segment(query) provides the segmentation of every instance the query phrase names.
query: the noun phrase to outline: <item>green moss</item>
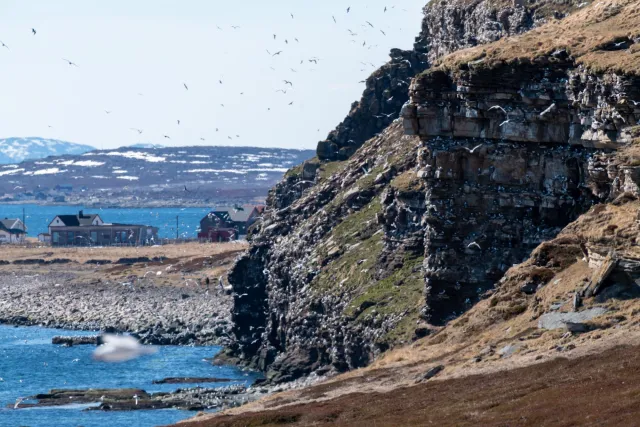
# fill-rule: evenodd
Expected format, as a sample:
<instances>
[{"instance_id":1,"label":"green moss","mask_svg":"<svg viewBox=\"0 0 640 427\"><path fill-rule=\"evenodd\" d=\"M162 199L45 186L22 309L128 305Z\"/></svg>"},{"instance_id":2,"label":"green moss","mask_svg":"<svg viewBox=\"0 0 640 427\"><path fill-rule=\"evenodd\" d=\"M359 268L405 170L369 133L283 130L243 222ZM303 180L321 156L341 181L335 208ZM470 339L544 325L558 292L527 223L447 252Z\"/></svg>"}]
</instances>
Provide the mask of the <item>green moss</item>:
<instances>
[{"instance_id":1,"label":"green moss","mask_svg":"<svg viewBox=\"0 0 640 427\"><path fill-rule=\"evenodd\" d=\"M390 183L391 187L397 190L402 193L407 193L416 192L422 190L423 186L423 181L419 179L414 171L408 170L394 178Z\"/></svg>"},{"instance_id":2,"label":"green moss","mask_svg":"<svg viewBox=\"0 0 640 427\"><path fill-rule=\"evenodd\" d=\"M413 335L420 310L424 304L424 280L421 267L424 257L412 257L406 254L402 267L397 269L386 278L373 282L360 293L345 310L346 315L356 317L356 321L365 321L373 315L373 311L383 316L402 314L407 315L396 327L380 340L389 344L409 340Z\"/></svg>"},{"instance_id":3,"label":"green moss","mask_svg":"<svg viewBox=\"0 0 640 427\"><path fill-rule=\"evenodd\" d=\"M285 174L285 178L296 177L300 177L302 174L303 165L301 164L300 164L288 170Z\"/></svg>"},{"instance_id":4,"label":"green moss","mask_svg":"<svg viewBox=\"0 0 640 427\"><path fill-rule=\"evenodd\" d=\"M340 172L346 168L347 162L345 161L335 161L331 162L324 163L320 166L318 174L320 180L325 180L329 178L336 173Z\"/></svg>"}]
</instances>

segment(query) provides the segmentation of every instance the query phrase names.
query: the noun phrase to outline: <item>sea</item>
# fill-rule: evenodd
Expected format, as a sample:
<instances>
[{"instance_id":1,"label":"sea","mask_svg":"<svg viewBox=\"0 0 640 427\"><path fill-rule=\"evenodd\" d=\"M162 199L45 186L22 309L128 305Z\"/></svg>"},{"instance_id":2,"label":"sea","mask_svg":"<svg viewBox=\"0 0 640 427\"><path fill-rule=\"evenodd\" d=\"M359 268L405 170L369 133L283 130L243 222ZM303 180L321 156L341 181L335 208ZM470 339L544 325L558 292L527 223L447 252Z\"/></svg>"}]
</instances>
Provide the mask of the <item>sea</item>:
<instances>
[{"instance_id":1,"label":"sea","mask_svg":"<svg viewBox=\"0 0 640 427\"><path fill-rule=\"evenodd\" d=\"M82 206L44 206L33 204L0 204L0 219L9 218L23 218L23 208L26 225L28 229L28 237L36 237L41 233L48 233L48 226L55 216L66 214L77 214L81 209L86 214L98 214L107 223L140 224L152 226L160 228L158 234L160 238L176 239L176 229L180 238L196 238L200 221L212 209L204 208L86 208Z\"/></svg>"},{"instance_id":2,"label":"sea","mask_svg":"<svg viewBox=\"0 0 640 427\"><path fill-rule=\"evenodd\" d=\"M103 412L105 411L84 411L88 405L72 405L36 408L13 409L16 399L46 392L53 389L120 388L140 388L149 392L172 391L181 387L193 387L197 384L152 384L152 381L168 377L215 377L233 379L231 383L207 383L207 387L225 386L231 384L250 384L258 377L256 373L243 371L234 366L214 366L204 358L210 358L219 351L219 347L160 346L157 353L122 363L106 363L94 361L90 356L96 346L86 345L66 347L51 344L51 338L57 335L75 335L92 334L86 331L72 331L34 327L17 327L0 325L0 427L28 427L100 427L109 426L146 427L170 424L194 416L195 412L170 409Z\"/></svg>"}]
</instances>

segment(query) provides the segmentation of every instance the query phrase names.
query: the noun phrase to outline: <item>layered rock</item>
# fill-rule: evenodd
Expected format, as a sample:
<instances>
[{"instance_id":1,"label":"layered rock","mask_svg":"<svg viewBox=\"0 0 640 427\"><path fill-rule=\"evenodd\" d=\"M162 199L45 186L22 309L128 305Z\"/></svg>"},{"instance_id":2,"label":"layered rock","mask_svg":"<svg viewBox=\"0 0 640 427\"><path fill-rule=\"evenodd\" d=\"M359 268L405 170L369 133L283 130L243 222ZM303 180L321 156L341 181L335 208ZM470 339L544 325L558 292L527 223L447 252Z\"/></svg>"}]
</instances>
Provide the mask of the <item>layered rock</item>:
<instances>
[{"instance_id":1,"label":"layered rock","mask_svg":"<svg viewBox=\"0 0 640 427\"><path fill-rule=\"evenodd\" d=\"M560 19L580 2L570 0L559 3L551 0L542 0L529 4L523 1L482 0L478 1L458 0L445 2L431 2L425 6L421 32L416 39L412 50L391 49L390 61L372 74L366 81L366 88L360 101L353 103L347 116L324 140L318 143L317 154L321 160L346 160L367 140L388 126L399 114L404 103L409 99L408 88L412 78L431 66L434 61L443 56L460 49L496 41L501 38L525 32L549 19Z\"/></svg>"},{"instance_id":2,"label":"layered rock","mask_svg":"<svg viewBox=\"0 0 640 427\"><path fill-rule=\"evenodd\" d=\"M638 188L640 174L633 162L622 162L610 152L636 139L638 84L634 73L598 69L583 58L593 46L592 39L575 54L550 43L551 49L523 36L475 48L438 60L443 54L527 30L543 22L557 20L573 8L574 2L528 2L463 1L431 3L425 8L424 28L413 52L404 59L386 65L371 78L400 72L398 63L406 65L397 81L416 75L405 95L397 84L393 99L403 100L402 118L368 141L387 123L376 123L390 96L388 83L368 83L368 92L327 141L319 143L319 158L333 162L310 162L292 171L270 194L264 219L254 230L251 249L240 259L229 277L236 293L233 316L235 341L226 354L268 372L270 381L286 381L311 372L338 371L363 366L387 348L423 336L468 309L515 264L523 261L538 244L554 237L564 226L597 203ZM623 10L604 6L605 16L615 16ZM427 70L417 75L414 59ZM534 47L518 45L521 38ZM595 11L588 19L600 20ZM511 52L530 54L519 57Z\"/></svg>"}]
</instances>

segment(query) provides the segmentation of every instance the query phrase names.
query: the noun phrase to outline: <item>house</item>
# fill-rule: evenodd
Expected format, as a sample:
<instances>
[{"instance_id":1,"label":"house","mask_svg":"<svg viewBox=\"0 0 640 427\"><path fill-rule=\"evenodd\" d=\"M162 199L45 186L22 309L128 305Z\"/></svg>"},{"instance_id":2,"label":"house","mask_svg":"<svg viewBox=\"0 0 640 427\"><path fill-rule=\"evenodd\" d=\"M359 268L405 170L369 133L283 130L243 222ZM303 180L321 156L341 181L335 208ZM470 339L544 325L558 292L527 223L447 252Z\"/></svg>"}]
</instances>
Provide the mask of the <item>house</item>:
<instances>
[{"instance_id":1,"label":"house","mask_svg":"<svg viewBox=\"0 0 640 427\"><path fill-rule=\"evenodd\" d=\"M45 243L50 243L51 241L51 235L48 233L41 233L36 237L38 237L38 241Z\"/></svg>"},{"instance_id":2,"label":"house","mask_svg":"<svg viewBox=\"0 0 640 427\"><path fill-rule=\"evenodd\" d=\"M27 232L27 228L23 222L19 219L12 219L7 218L0 220L0 243L24 243Z\"/></svg>"},{"instance_id":3,"label":"house","mask_svg":"<svg viewBox=\"0 0 640 427\"><path fill-rule=\"evenodd\" d=\"M135 246L153 244L158 240L158 228L146 225L132 224L105 223L99 214L85 214L82 210L76 215L59 215L54 218L49 225L49 232L52 245L54 246L127 245Z\"/></svg>"},{"instance_id":4,"label":"house","mask_svg":"<svg viewBox=\"0 0 640 427\"><path fill-rule=\"evenodd\" d=\"M234 205L233 207L221 207L212 211L200 221L200 231L197 238L212 241L226 241L235 240L247 234L248 228L263 214L264 206L243 205L245 206Z\"/></svg>"}]
</instances>

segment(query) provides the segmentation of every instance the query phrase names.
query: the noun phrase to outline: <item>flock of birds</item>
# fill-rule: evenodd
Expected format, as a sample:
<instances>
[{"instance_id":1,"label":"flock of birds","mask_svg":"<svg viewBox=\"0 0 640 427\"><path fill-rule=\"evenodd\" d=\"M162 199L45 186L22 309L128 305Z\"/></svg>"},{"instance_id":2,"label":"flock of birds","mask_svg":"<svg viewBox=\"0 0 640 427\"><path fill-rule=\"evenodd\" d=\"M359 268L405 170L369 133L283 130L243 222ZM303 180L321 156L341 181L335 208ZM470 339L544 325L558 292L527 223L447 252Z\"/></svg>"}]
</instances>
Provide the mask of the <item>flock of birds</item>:
<instances>
[{"instance_id":1,"label":"flock of birds","mask_svg":"<svg viewBox=\"0 0 640 427\"><path fill-rule=\"evenodd\" d=\"M381 37L387 37L388 27L380 27L369 20L365 20L357 24L353 21L360 18L352 18L352 7L348 6L339 14L331 15L331 22L334 26L330 31L336 31L335 25L339 26L337 31L344 31L350 43L368 49L376 48L375 39L370 32L375 31ZM288 48L293 44L304 45L298 36L289 38L275 33L271 37L276 49L265 49L268 56L272 58L281 57L287 55ZM316 66L322 63L322 59L316 56L308 55L298 59L300 68L287 67L286 73L298 78L302 71L315 71L315 69L302 68L303 66L312 64ZM274 92L289 96L296 86L293 78L283 75L278 75L278 81L283 86ZM71 68L81 68L81 61L77 62L66 57L60 59ZM142 126L131 126L128 130L139 136L148 134ZM370 62L360 61L364 68L360 71L373 71L377 66ZM154 136L166 140L172 140L172 132L166 130ZM236 132L225 132L228 140L240 139L240 134ZM186 80L179 83L184 91L193 90ZM383 6L381 13L386 14L396 8L396 6ZM243 27L236 25L230 25L231 31L242 31ZM36 28L31 28L31 34L35 37L42 37ZM11 48L4 41L0 40L1 47L10 52ZM286 106L293 106L296 101L290 98L286 102ZM183 120L175 118L176 126L184 126ZM297 15L290 11L288 19L295 20ZM106 115L112 114L113 110L103 109ZM224 79L218 78L219 85L225 85ZM207 141L206 136L199 136L200 141ZM225 31L223 27L216 25L218 31ZM352 28L347 28L343 23L349 23ZM240 96L245 95L245 91L238 91ZM215 127L215 133L220 132L220 127ZM266 106L266 111L271 111L271 106ZM224 108L226 103L221 102L220 106ZM275 67L270 67L272 71L277 71ZM144 96L142 92L138 92L138 96ZM49 124L49 128L55 127ZM148 138L154 138L153 134ZM401 10L407 12L406 8Z\"/></svg>"}]
</instances>

